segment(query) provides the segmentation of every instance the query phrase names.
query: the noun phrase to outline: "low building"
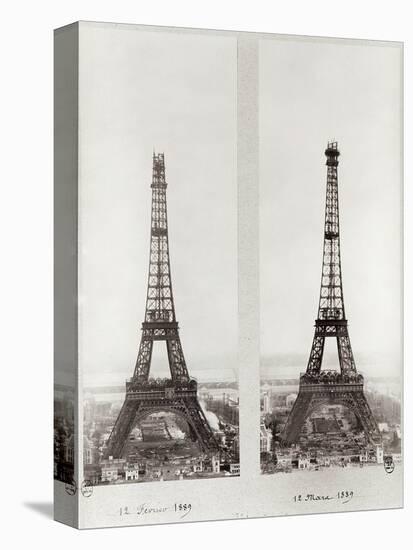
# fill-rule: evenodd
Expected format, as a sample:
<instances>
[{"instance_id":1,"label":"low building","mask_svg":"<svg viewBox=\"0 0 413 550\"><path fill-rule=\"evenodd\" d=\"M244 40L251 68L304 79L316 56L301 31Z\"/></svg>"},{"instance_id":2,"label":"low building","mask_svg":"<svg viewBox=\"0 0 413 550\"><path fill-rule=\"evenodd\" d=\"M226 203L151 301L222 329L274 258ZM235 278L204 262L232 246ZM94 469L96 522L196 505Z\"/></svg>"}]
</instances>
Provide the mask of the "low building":
<instances>
[{"instance_id":1,"label":"low building","mask_svg":"<svg viewBox=\"0 0 413 550\"><path fill-rule=\"evenodd\" d=\"M112 482L117 480L119 476L118 469L115 465L104 465L106 466L102 466L102 470L101 476L102 482Z\"/></svg>"},{"instance_id":2,"label":"low building","mask_svg":"<svg viewBox=\"0 0 413 550\"><path fill-rule=\"evenodd\" d=\"M262 423L260 427L260 452L263 453L267 453L271 452L272 433L269 429L265 427L264 423Z\"/></svg>"},{"instance_id":3,"label":"low building","mask_svg":"<svg viewBox=\"0 0 413 550\"><path fill-rule=\"evenodd\" d=\"M114 459L109 456L109 459L101 462L101 467L102 475L101 473L102 482L111 482L116 481L122 477L126 463L126 459Z\"/></svg>"},{"instance_id":4,"label":"low building","mask_svg":"<svg viewBox=\"0 0 413 550\"><path fill-rule=\"evenodd\" d=\"M377 464L383 464L384 462L384 455L383 448L381 445L377 445L376 448L376 458Z\"/></svg>"},{"instance_id":5,"label":"low building","mask_svg":"<svg viewBox=\"0 0 413 550\"><path fill-rule=\"evenodd\" d=\"M306 455L300 455L298 458L298 469L300 470L305 469L309 469L310 467L310 460L308 456Z\"/></svg>"},{"instance_id":6,"label":"low building","mask_svg":"<svg viewBox=\"0 0 413 550\"><path fill-rule=\"evenodd\" d=\"M282 469L288 469L292 467L292 455L291 450L287 449L286 450L280 449L276 452L276 456L277 468Z\"/></svg>"},{"instance_id":7,"label":"low building","mask_svg":"<svg viewBox=\"0 0 413 550\"><path fill-rule=\"evenodd\" d=\"M137 481L139 478L139 465L137 464L129 464L125 466L124 470L125 480L128 481Z\"/></svg>"},{"instance_id":8,"label":"low building","mask_svg":"<svg viewBox=\"0 0 413 550\"><path fill-rule=\"evenodd\" d=\"M84 436L83 439L83 457L84 463L85 465L89 465L93 463L94 447L92 442L88 437Z\"/></svg>"},{"instance_id":9,"label":"low building","mask_svg":"<svg viewBox=\"0 0 413 550\"><path fill-rule=\"evenodd\" d=\"M100 465L94 464L86 464L84 467L84 476L85 480L89 481L92 485L98 485L101 480L101 469Z\"/></svg>"},{"instance_id":10,"label":"low building","mask_svg":"<svg viewBox=\"0 0 413 550\"><path fill-rule=\"evenodd\" d=\"M318 461L319 464L325 467L330 467L331 465L331 460L329 456L323 456L319 458Z\"/></svg>"},{"instance_id":11,"label":"low building","mask_svg":"<svg viewBox=\"0 0 413 550\"><path fill-rule=\"evenodd\" d=\"M211 460L212 464L212 469L213 473L220 473L220 461L218 456L214 455Z\"/></svg>"},{"instance_id":12,"label":"low building","mask_svg":"<svg viewBox=\"0 0 413 550\"><path fill-rule=\"evenodd\" d=\"M195 473L199 473L203 472L203 463L201 459L193 464L193 472Z\"/></svg>"}]
</instances>

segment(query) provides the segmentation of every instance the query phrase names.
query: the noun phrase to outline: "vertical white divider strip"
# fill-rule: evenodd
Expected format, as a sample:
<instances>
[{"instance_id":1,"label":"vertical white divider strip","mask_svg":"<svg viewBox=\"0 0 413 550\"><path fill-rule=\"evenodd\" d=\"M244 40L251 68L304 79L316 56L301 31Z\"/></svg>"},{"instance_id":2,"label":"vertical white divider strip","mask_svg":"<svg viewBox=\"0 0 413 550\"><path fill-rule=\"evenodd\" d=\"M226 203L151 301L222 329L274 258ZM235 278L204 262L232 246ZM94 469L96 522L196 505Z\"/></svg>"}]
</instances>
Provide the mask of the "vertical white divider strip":
<instances>
[{"instance_id":1,"label":"vertical white divider strip","mask_svg":"<svg viewBox=\"0 0 413 550\"><path fill-rule=\"evenodd\" d=\"M260 418L259 401L259 216L259 131L258 127L259 117L258 95L259 41L254 35L239 34L237 52L237 167L238 193L238 278L239 320L239 368L240 402L240 453L241 477L246 481L254 479L259 473L260 442L259 437Z\"/></svg>"}]
</instances>

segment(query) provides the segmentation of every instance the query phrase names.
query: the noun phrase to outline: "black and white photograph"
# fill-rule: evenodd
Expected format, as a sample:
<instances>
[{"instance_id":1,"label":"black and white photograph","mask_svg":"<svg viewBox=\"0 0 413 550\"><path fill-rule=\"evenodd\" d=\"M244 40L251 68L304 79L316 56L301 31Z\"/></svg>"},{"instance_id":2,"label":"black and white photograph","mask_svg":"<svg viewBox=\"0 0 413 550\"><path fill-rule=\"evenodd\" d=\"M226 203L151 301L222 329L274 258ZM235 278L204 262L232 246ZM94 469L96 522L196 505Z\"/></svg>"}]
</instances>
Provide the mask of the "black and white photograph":
<instances>
[{"instance_id":1,"label":"black and white photograph","mask_svg":"<svg viewBox=\"0 0 413 550\"><path fill-rule=\"evenodd\" d=\"M180 550L244 549L258 545L312 550L362 548L403 550L412 529L409 456L412 450L410 385L412 357L412 250L412 112L413 77L410 3L398 0L385 4L373 0L257 2L93 0L63 2L18 0L3 5L2 48L2 268L0 272L2 295L2 546L8 549L36 546L65 550L134 548Z\"/></svg>"},{"instance_id":2,"label":"black and white photograph","mask_svg":"<svg viewBox=\"0 0 413 550\"><path fill-rule=\"evenodd\" d=\"M322 482L325 492L336 486L339 471L348 470L359 489L386 482L388 503L401 502L402 464L402 276L401 97L401 50L397 45L368 43L293 39L278 42L262 41L260 45L260 270L261 324L260 452L261 474L287 476L296 487ZM351 499L354 491L346 489L344 498Z\"/></svg>"},{"instance_id":3,"label":"black and white photograph","mask_svg":"<svg viewBox=\"0 0 413 550\"><path fill-rule=\"evenodd\" d=\"M173 522L399 508L403 505L404 447L403 404L403 340L402 43L105 23L83 21L55 30L55 126L56 170L55 201L55 260L56 294L54 458L55 518L82 529Z\"/></svg>"},{"instance_id":4,"label":"black and white photograph","mask_svg":"<svg viewBox=\"0 0 413 550\"><path fill-rule=\"evenodd\" d=\"M104 485L239 476L239 404L237 358L237 227L236 158L236 42L229 38L184 35L90 26L81 43L85 53L79 69L85 92L80 98L80 111L83 115L81 139L88 153L81 166L80 229L83 238L80 251L80 305L81 331L80 360L83 389L83 458L84 478L94 485Z\"/></svg>"}]
</instances>

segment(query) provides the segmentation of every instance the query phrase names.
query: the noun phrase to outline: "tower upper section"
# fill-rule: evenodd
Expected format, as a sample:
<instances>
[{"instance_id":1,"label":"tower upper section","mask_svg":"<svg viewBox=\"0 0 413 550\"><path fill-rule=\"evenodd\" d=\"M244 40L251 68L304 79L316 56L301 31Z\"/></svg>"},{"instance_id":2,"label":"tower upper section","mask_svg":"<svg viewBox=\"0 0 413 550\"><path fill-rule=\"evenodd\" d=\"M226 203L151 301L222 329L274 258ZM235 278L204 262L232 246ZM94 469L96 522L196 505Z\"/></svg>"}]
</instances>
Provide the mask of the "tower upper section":
<instances>
[{"instance_id":1,"label":"tower upper section","mask_svg":"<svg viewBox=\"0 0 413 550\"><path fill-rule=\"evenodd\" d=\"M322 271L318 319L326 321L341 321L345 320L342 283L340 248L339 209L338 186L338 176L337 172L339 152L337 142L329 142L325 151L327 171L324 238Z\"/></svg>"}]
</instances>

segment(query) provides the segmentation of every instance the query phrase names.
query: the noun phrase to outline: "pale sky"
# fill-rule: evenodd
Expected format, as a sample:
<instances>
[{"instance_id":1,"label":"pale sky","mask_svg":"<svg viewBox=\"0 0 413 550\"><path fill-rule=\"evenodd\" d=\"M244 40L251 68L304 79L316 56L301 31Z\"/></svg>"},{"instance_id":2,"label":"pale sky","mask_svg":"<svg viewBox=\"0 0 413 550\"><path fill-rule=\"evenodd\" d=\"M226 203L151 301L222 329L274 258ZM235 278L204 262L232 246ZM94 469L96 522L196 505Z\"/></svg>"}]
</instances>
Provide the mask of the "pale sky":
<instances>
[{"instance_id":1,"label":"pale sky","mask_svg":"<svg viewBox=\"0 0 413 550\"><path fill-rule=\"evenodd\" d=\"M80 358L86 381L111 382L118 376L120 383L133 374L145 309L150 229L152 158L153 150L165 153L171 269L176 312L185 356L190 374L194 376L206 370L216 371L217 379L224 368L231 368L235 379L237 344L237 204L236 171L236 42L234 38L146 31L125 27L87 25L87 33L81 34L80 99L80 263L81 283ZM168 374L165 342L155 344L152 376Z\"/></svg>"},{"instance_id":2,"label":"pale sky","mask_svg":"<svg viewBox=\"0 0 413 550\"><path fill-rule=\"evenodd\" d=\"M385 366L369 365L363 370L368 374L399 374L401 353L400 349L401 187L400 48L393 45L370 45L353 42L284 39L260 41L260 211L261 341L261 356L283 353L309 354L312 341L320 287L326 177L324 150L328 140L338 139L340 152L339 181L340 220L344 299L354 356L377 354L386 359Z\"/></svg>"},{"instance_id":3,"label":"pale sky","mask_svg":"<svg viewBox=\"0 0 413 550\"><path fill-rule=\"evenodd\" d=\"M120 383L133 373L145 305L149 246L152 152L165 152L172 281L184 352L191 376L219 378L237 375L237 303L236 62L236 39L231 37L144 31L125 26L87 25L87 33L80 35L80 244L80 360L86 381ZM309 354L320 285L326 173L324 150L328 139L338 139L340 151L339 188L344 299L354 353L362 355L380 354L388 359L383 373L373 364L368 374L398 374L400 365L400 198L400 48L389 46L330 41L270 38L260 41L259 109L260 113L260 261L261 352L263 356L287 353ZM165 343L156 345L152 375L167 375Z\"/></svg>"}]
</instances>

